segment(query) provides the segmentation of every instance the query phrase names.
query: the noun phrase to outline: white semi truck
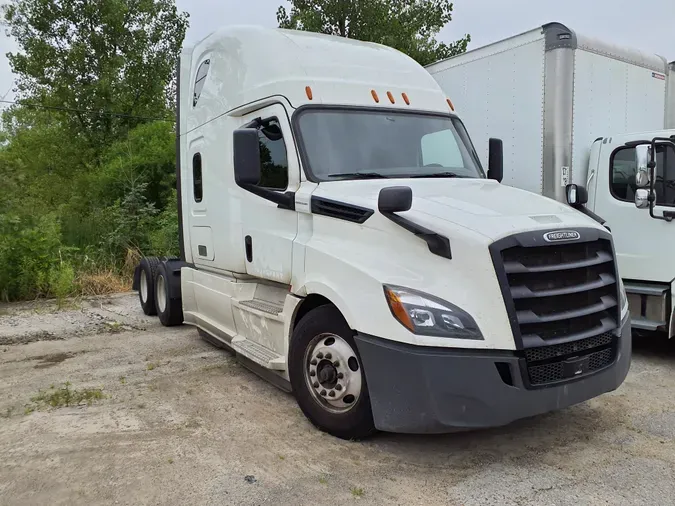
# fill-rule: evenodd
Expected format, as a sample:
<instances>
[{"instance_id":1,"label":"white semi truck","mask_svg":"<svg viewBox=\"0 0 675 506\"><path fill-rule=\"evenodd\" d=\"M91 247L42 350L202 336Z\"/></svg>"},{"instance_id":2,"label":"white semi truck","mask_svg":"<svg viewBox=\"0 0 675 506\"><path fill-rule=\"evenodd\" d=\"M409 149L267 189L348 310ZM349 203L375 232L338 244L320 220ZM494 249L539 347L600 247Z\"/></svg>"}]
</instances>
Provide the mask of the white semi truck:
<instances>
[{"instance_id":1,"label":"white semi truck","mask_svg":"<svg viewBox=\"0 0 675 506\"><path fill-rule=\"evenodd\" d=\"M488 137L497 136L504 140L504 183L564 202L568 201L567 190L572 191L573 204L582 210L603 221L613 234L621 274L628 296L633 329L675 336L675 220L675 64L659 56L620 47L584 36L559 23L551 23L530 31L426 67L461 113L483 159L487 159ZM656 166L648 170L652 149ZM639 186L636 176L639 172L645 174Z\"/></svg>"},{"instance_id":2,"label":"white semi truck","mask_svg":"<svg viewBox=\"0 0 675 506\"><path fill-rule=\"evenodd\" d=\"M292 391L305 415L319 428L341 438L363 438L378 430L424 434L493 426L575 404L617 388L627 376L632 355L628 306L617 270L611 234L594 220L561 203L501 184L502 142L492 138L487 175L460 119L434 79L412 59L388 47L317 34L250 27L229 27L182 51L179 67L177 161L181 259L144 258L136 270L134 285L146 314L157 314L164 325L192 324L211 343L233 350L245 365L283 389Z\"/></svg>"}]
</instances>

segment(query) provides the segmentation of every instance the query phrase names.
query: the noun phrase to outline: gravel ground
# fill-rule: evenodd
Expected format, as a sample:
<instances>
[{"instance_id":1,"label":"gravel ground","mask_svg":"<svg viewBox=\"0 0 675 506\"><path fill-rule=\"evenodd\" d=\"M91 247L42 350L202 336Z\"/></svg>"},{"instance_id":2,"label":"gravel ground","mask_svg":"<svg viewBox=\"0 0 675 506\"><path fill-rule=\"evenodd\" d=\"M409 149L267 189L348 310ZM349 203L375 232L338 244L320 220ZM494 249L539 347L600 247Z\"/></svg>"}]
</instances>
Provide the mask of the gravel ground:
<instances>
[{"instance_id":1,"label":"gravel ground","mask_svg":"<svg viewBox=\"0 0 675 506\"><path fill-rule=\"evenodd\" d=\"M348 443L318 432L307 422L292 398L241 367L230 355L203 342L192 327L162 328L156 319L143 316L134 294L102 299L80 301L77 307L58 311L47 303L0 306L0 504L129 504L308 505L363 504L496 505L675 504L675 343L637 341L631 373L620 390L574 407L494 430L441 436L410 436L382 434L366 442ZM87 406L50 408L33 399L41 392L52 393L68 382L68 390L104 394Z\"/></svg>"}]
</instances>

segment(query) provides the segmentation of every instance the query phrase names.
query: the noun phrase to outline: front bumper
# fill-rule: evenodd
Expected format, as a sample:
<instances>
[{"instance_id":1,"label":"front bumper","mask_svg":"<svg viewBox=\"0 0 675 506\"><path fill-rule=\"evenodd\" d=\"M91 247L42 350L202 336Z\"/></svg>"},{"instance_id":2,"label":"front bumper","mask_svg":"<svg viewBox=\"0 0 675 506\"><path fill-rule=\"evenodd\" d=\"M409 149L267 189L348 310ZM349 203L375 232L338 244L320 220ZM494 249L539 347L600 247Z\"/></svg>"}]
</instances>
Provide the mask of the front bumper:
<instances>
[{"instance_id":1,"label":"front bumper","mask_svg":"<svg viewBox=\"0 0 675 506\"><path fill-rule=\"evenodd\" d=\"M630 317L621 326L616 359L612 364L590 375L560 384L539 388L526 388L521 371L523 361L516 352L501 351L430 348L402 344L362 334L355 337L365 372L376 427L383 431L405 433L445 433L459 430L502 426L516 420L571 406L618 388L626 377L630 366L632 351ZM508 364L511 373L508 385L500 374L497 363Z\"/></svg>"}]
</instances>

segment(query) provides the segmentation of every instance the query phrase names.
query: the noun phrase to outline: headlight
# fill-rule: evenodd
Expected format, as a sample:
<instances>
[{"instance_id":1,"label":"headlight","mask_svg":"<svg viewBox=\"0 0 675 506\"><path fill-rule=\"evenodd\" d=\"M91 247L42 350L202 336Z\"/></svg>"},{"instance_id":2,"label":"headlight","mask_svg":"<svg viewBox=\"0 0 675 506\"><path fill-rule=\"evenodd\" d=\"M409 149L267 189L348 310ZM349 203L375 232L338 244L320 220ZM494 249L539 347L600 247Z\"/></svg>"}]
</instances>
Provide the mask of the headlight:
<instances>
[{"instance_id":1,"label":"headlight","mask_svg":"<svg viewBox=\"0 0 675 506\"><path fill-rule=\"evenodd\" d=\"M620 304L621 312L621 319L622 322L628 311L628 305L627 296L623 282L619 277Z\"/></svg>"},{"instance_id":2,"label":"headlight","mask_svg":"<svg viewBox=\"0 0 675 506\"><path fill-rule=\"evenodd\" d=\"M403 325L415 334L422 335L462 339L483 340L483 337L474 319L467 313L451 303L427 294L418 291L397 286L385 285L384 290L387 302L394 317Z\"/></svg>"}]
</instances>

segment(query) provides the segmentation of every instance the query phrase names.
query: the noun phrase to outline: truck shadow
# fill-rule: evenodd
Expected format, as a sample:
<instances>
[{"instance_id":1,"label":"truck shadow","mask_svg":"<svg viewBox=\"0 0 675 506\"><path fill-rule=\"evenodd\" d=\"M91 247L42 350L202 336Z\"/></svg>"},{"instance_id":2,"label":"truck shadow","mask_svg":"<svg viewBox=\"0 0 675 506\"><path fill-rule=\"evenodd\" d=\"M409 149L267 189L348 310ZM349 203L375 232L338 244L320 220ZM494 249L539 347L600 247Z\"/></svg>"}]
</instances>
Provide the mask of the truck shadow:
<instances>
[{"instance_id":1,"label":"truck shadow","mask_svg":"<svg viewBox=\"0 0 675 506\"><path fill-rule=\"evenodd\" d=\"M675 359L675 338L667 339L665 335L649 334L650 333L640 334L634 333L633 338L633 351L634 357L656 358L663 359Z\"/></svg>"}]
</instances>

